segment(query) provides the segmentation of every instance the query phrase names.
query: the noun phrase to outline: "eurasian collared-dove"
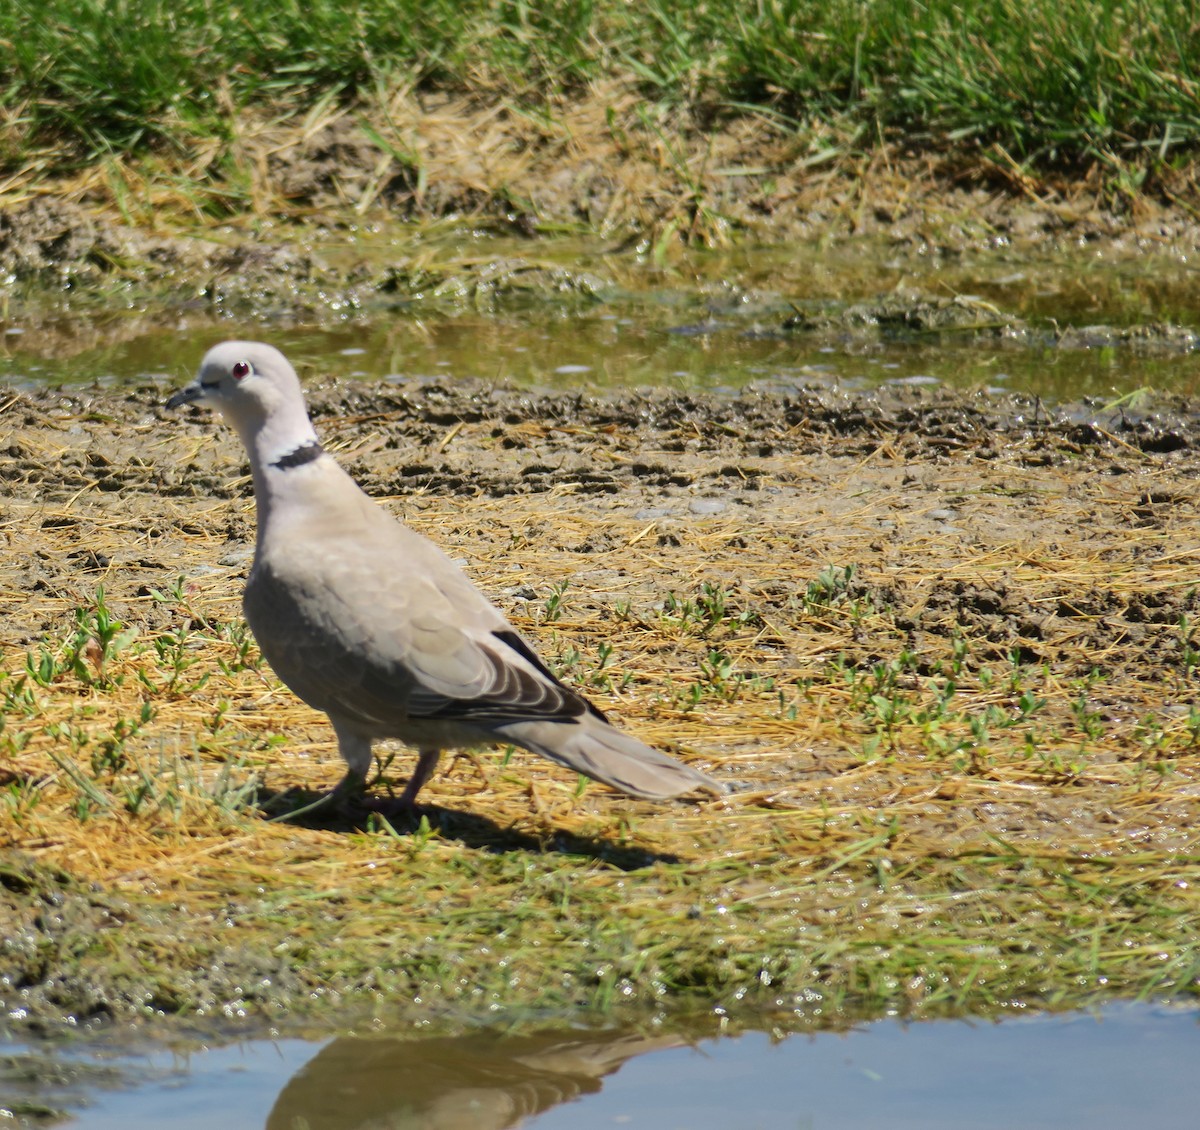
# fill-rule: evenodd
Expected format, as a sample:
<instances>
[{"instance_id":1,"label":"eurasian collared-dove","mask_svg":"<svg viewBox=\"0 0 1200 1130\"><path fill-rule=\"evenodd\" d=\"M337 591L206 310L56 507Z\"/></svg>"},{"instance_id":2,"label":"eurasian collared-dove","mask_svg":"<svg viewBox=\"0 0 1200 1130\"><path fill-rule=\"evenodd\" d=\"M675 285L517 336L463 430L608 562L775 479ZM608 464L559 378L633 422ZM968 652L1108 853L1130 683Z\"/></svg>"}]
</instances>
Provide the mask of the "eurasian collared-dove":
<instances>
[{"instance_id":1,"label":"eurasian collared-dove","mask_svg":"<svg viewBox=\"0 0 1200 1130\"><path fill-rule=\"evenodd\" d=\"M168 400L168 409L199 400L215 406L238 433L250 457L258 519L257 549L244 594L244 613L262 651L277 674L301 699L329 716L349 770L332 795L341 801L362 795L374 738L398 738L420 750L417 765L399 803L410 807L445 749L489 743L513 743L633 796L658 799L700 789L723 792L723 785L614 728L585 698L559 681L500 613L437 546L399 522L367 496L322 447L310 422L298 376L281 352L262 343L225 342L206 353L196 379Z\"/></svg>"}]
</instances>

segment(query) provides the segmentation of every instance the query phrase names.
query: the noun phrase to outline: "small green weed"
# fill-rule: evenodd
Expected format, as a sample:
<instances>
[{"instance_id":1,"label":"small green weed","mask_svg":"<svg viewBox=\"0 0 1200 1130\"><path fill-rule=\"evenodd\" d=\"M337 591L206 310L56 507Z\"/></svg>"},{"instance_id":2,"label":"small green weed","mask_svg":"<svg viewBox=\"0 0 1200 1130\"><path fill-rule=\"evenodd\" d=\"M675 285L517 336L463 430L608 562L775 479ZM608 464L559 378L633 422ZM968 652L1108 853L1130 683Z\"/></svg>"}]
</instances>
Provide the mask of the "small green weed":
<instances>
[{"instance_id":1,"label":"small green weed","mask_svg":"<svg viewBox=\"0 0 1200 1130\"><path fill-rule=\"evenodd\" d=\"M664 621L674 625L684 632L706 636L720 629L735 631L761 623L761 616L752 609L739 609L731 599L731 594L724 586L706 580L697 594L688 598L671 591L665 597L661 614Z\"/></svg>"},{"instance_id":2,"label":"small green weed","mask_svg":"<svg viewBox=\"0 0 1200 1130\"><path fill-rule=\"evenodd\" d=\"M68 645L65 665L84 683L103 687L119 683L121 677L109 678L108 663L128 647L138 635L138 628L124 625L112 615L107 605L103 586L97 586L93 607L76 609L76 629Z\"/></svg>"},{"instance_id":3,"label":"small green weed","mask_svg":"<svg viewBox=\"0 0 1200 1130\"><path fill-rule=\"evenodd\" d=\"M569 587L569 581L564 579L553 585L549 596L545 599L543 613L541 619L543 623L552 623L561 619L566 605L566 594Z\"/></svg>"}]
</instances>

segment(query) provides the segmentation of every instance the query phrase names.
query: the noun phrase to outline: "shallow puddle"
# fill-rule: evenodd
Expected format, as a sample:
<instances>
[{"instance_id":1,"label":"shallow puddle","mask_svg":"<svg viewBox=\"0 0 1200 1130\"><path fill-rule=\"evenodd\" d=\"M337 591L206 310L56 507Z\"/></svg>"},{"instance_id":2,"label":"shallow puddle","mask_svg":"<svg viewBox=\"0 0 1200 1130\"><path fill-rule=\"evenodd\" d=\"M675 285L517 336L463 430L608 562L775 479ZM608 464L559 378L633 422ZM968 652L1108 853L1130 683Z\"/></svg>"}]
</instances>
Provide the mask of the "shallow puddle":
<instances>
[{"instance_id":1,"label":"shallow puddle","mask_svg":"<svg viewBox=\"0 0 1200 1130\"><path fill-rule=\"evenodd\" d=\"M761 380L863 387L898 381L1025 391L1055 402L1091 396L1114 400L1143 388L1191 394L1197 390L1197 367L1188 348L1064 343L1055 337L1065 327L1156 325L1200 326L1200 307L1189 263L1134 254L1097 256L1080 249L1037 260L1002 251L940 258L867 245L753 249L692 254L663 266L628 254L612 256L576 243L478 242L463 268L457 299L370 294L353 309L329 306L299 317L263 303L252 316L205 308L193 300L159 308L120 299L61 317L13 302L0 329L0 381L18 386L65 382L116 385L153 378L172 385L186 378L208 345L227 337L265 338L325 372L376 379L476 377L544 387L639 386L733 389ZM901 291L937 301L964 295L990 304L1004 315L1023 319L1029 330L1019 343L984 333L794 333L783 324L798 312L837 315L849 305ZM601 282L595 297L535 288L490 289L479 281L502 264L533 263ZM383 240L353 249L363 261L386 262L390 244Z\"/></svg>"},{"instance_id":2,"label":"shallow puddle","mask_svg":"<svg viewBox=\"0 0 1200 1130\"><path fill-rule=\"evenodd\" d=\"M691 1042L686 1032L559 1028L528 1036L487 1029L456 1037L337 1036L324 1042L261 1040L179 1054L118 1057L101 1053L59 1056L41 1066L118 1068L123 1082L81 1083L65 1094L33 1086L24 1097L68 1107L79 1130L136 1130L141 1127L339 1130L365 1126L478 1130L516 1126L546 1130L621 1127L666 1130L921 1128L1125 1130L1131 1124L1191 1130L1200 1104L1200 1078L1194 1070L1200 1034L1195 1010L1123 1003L1096 1013L1014 1016L1001 1021L875 1022L848 1032L779 1036L757 1032Z\"/></svg>"}]
</instances>

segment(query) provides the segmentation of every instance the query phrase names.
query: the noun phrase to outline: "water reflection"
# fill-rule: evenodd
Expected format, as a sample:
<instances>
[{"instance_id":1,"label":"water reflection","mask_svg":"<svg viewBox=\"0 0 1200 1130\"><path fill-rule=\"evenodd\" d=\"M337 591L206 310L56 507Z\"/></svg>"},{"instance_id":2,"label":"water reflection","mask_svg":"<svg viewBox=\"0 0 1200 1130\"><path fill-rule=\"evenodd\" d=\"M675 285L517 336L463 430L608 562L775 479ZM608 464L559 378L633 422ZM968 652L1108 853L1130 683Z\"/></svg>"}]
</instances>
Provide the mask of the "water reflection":
<instances>
[{"instance_id":1,"label":"water reflection","mask_svg":"<svg viewBox=\"0 0 1200 1130\"><path fill-rule=\"evenodd\" d=\"M419 1040L341 1037L328 1044L287 1083L267 1118L267 1130L349 1130L360 1127L418 1130L498 1130L519 1125L529 1117L600 1090L604 1079L632 1057L681 1045L685 1040L679 1035L646 1035L616 1031L554 1031L531 1035L495 1035L486 1031L460 1037Z\"/></svg>"},{"instance_id":2,"label":"water reflection","mask_svg":"<svg viewBox=\"0 0 1200 1130\"><path fill-rule=\"evenodd\" d=\"M848 1030L794 1033L751 1031L714 1037L715 1018L653 1030L562 1028L531 1033L479 1028L457 1036L340 1036L319 1045L296 1039L250 1041L186 1055L124 1056L98 1048L90 1057L53 1051L0 1057L0 1109L19 1098L76 1110L73 1130L209 1130L447 1130L519 1127L532 1130L697 1130L829 1128L863 1130L1123 1130L1138 1124L1161 1130L1193 1130L1200 1105L1200 1077L1195 1068L1200 1032L1195 1009L1118 1003L1099 1012L1010 1016L1001 1022L952 1020L910 1024L884 1020Z\"/></svg>"}]
</instances>

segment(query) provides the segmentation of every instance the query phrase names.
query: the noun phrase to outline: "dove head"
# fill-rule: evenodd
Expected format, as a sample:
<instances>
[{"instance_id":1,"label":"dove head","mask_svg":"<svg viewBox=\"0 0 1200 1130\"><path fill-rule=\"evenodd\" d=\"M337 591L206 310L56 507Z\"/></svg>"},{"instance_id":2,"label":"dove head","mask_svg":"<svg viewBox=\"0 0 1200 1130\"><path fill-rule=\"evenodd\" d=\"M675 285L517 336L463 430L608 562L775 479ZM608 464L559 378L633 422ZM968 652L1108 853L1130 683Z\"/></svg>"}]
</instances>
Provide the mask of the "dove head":
<instances>
[{"instance_id":1,"label":"dove head","mask_svg":"<svg viewBox=\"0 0 1200 1130\"><path fill-rule=\"evenodd\" d=\"M307 411L300 382L292 366L280 351L269 345L253 342L229 341L213 347L205 356L195 379L167 401L167 408L176 408L186 403L202 403L215 407L238 433L250 456L252 465L260 468L274 464L294 452L317 442Z\"/></svg>"}]
</instances>

